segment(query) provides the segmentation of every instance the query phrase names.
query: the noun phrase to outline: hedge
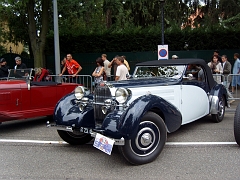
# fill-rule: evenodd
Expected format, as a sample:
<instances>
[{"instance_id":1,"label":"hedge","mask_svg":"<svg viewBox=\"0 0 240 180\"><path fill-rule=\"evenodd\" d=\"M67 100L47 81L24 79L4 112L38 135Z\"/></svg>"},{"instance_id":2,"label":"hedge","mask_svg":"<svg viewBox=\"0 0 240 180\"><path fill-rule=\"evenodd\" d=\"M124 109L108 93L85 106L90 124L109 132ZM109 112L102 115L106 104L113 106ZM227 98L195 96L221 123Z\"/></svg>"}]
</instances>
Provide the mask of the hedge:
<instances>
[{"instance_id":1,"label":"hedge","mask_svg":"<svg viewBox=\"0 0 240 180\"><path fill-rule=\"evenodd\" d=\"M153 51L157 51L157 45L161 44L161 29L159 32L151 33L144 31L140 32L116 33L111 33L107 32L100 34L92 34L75 36L69 35L63 35L59 37L60 46L60 50L62 54L71 53L90 53L113 52L132 52ZM240 49L240 30L228 29L220 28L222 29L217 28L209 30L204 29L184 30L170 31L166 31L164 35L165 43L169 45L170 51L177 51L186 50L185 44L188 44L187 50L202 50L225 49ZM46 55L52 55L54 51L54 37L50 35L47 39L46 50Z\"/></svg>"}]
</instances>

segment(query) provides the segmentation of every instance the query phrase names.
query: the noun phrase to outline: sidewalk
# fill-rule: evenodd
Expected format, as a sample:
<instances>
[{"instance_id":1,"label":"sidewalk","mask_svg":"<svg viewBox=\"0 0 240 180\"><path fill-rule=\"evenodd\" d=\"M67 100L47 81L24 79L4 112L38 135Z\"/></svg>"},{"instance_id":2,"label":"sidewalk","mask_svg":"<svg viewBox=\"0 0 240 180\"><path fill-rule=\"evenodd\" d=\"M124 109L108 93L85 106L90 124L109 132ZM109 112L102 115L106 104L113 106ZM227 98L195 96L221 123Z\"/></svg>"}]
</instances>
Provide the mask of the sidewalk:
<instances>
[{"instance_id":1,"label":"sidewalk","mask_svg":"<svg viewBox=\"0 0 240 180\"><path fill-rule=\"evenodd\" d=\"M238 100L236 100L232 103L231 104L229 108L227 106L225 109L226 112L235 112L235 111L237 107L240 102L240 100L236 99ZM235 97L235 96L234 95L234 97Z\"/></svg>"}]
</instances>

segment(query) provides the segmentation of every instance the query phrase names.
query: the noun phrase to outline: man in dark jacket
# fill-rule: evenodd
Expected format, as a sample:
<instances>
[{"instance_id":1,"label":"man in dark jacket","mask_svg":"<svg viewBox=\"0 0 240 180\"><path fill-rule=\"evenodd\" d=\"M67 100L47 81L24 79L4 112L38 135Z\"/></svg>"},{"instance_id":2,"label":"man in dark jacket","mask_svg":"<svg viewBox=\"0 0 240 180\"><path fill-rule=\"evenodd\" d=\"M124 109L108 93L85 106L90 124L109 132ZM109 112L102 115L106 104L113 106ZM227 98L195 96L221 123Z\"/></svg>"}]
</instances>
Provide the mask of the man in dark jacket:
<instances>
[{"instance_id":1,"label":"man in dark jacket","mask_svg":"<svg viewBox=\"0 0 240 180\"><path fill-rule=\"evenodd\" d=\"M1 58L0 61L0 78L7 77L8 77L8 73L9 67L8 68L7 63L5 59L3 58Z\"/></svg>"},{"instance_id":2,"label":"man in dark jacket","mask_svg":"<svg viewBox=\"0 0 240 180\"><path fill-rule=\"evenodd\" d=\"M22 62L20 57L16 57L15 59L16 65L14 68L15 69L27 69L27 66L23 63Z\"/></svg>"}]
</instances>

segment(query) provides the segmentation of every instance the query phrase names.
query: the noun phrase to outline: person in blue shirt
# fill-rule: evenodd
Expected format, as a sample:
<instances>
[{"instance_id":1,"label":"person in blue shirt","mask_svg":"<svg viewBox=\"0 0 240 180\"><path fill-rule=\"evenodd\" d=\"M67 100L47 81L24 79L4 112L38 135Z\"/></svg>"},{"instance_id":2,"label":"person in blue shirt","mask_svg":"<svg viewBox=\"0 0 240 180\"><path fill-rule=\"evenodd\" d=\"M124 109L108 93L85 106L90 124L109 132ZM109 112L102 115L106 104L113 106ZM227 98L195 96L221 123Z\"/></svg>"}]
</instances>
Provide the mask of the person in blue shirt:
<instances>
[{"instance_id":1,"label":"person in blue shirt","mask_svg":"<svg viewBox=\"0 0 240 180\"><path fill-rule=\"evenodd\" d=\"M231 87L232 85L232 93L236 92L235 91L235 87L236 89L237 85L240 85L240 64L239 55L240 54L236 53L234 55L235 62L233 68L233 74L239 74L237 75L239 76L235 76L233 75L232 82Z\"/></svg>"}]
</instances>

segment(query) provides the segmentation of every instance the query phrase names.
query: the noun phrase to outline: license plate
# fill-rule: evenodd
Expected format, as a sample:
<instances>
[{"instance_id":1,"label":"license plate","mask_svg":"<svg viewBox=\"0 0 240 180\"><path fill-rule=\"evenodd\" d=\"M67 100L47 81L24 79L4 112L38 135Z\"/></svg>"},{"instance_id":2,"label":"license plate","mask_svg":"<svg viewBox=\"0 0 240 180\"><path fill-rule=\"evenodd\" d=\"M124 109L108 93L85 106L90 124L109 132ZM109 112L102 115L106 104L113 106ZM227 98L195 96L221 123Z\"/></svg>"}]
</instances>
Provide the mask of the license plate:
<instances>
[{"instance_id":1,"label":"license plate","mask_svg":"<svg viewBox=\"0 0 240 180\"><path fill-rule=\"evenodd\" d=\"M91 134L92 132L92 130L87 128L81 127L80 130L80 132L88 134Z\"/></svg>"},{"instance_id":2,"label":"license plate","mask_svg":"<svg viewBox=\"0 0 240 180\"><path fill-rule=\"evenodd\" d=\"M102 135L102 134L97 133L93 144L94 147L109 155L111 155L112 150L114 142L114 140Z\"/></svg>"}]
</instances>

